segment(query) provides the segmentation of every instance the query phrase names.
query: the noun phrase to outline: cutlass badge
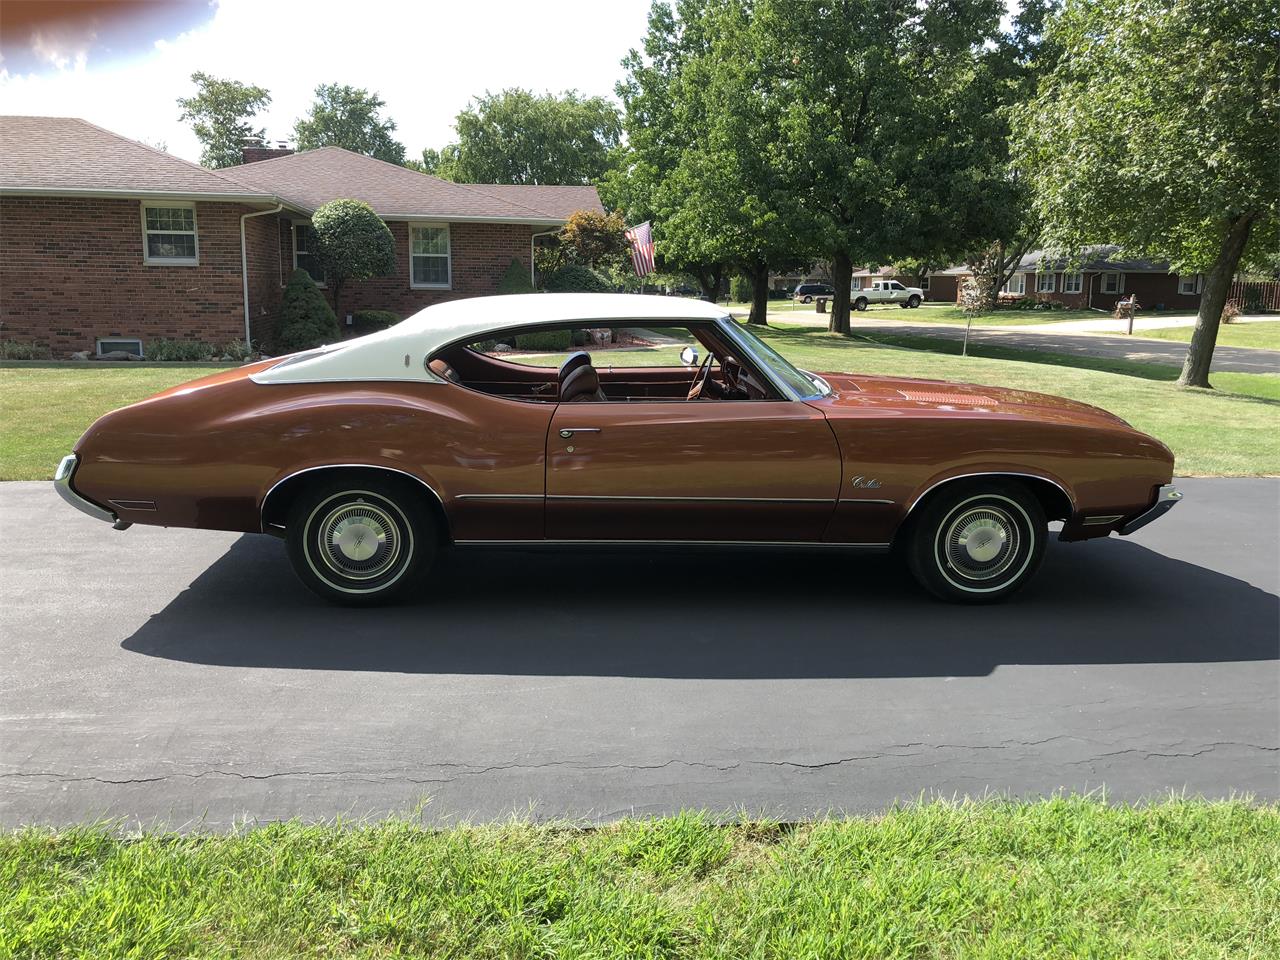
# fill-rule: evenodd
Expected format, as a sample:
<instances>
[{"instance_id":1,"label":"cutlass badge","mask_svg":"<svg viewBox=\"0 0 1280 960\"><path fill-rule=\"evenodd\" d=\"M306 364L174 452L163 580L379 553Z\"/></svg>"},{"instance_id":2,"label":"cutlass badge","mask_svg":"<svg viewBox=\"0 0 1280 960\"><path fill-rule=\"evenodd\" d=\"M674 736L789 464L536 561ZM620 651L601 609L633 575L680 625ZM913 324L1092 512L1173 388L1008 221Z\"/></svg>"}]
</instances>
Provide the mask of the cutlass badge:
<instances>
[{"instance_id":1,"label":"cutlass badge","mask_svg":"<svg viewBox=\"0 0 1280 960\"><path fill-rule=\"evenodd\" d=\"M851 485L855 488L876 489L881 487L881 482L876 478L859 475L851 478Z\"/></svg>"}]
</instances>

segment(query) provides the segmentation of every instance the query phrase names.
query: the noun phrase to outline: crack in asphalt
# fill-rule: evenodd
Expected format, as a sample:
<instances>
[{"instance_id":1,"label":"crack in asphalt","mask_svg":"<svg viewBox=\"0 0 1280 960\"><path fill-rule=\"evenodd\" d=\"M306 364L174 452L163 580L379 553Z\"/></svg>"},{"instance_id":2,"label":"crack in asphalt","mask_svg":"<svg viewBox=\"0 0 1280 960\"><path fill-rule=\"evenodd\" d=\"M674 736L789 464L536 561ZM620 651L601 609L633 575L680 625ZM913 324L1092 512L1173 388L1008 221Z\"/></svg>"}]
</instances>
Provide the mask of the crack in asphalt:
<instances>
[{"instance_id":1,"label":"crack in asphalt","mask_svg":"<svg viewBox=\"0 0 1280 960\"><path fill-rule=\"evenodd\" d=\"M659 770L674 766L708 769L723 773L745 766L787 767L802 770L819 770L861 761L922 756L924 751L899 752L915 747L937 750L984 751L1036 746L1058 740L1099 743L1090 739L1069 735L1058 735L1036 740L1010 740L996 744L974 745L914 742L891 746L885 750L814 762L790 760L746 760L722 764L676 759L650 764L583 764L567 760L526 763L517 762L462 769L450 777L419 777L372 774L358 771L333 771L291 770L257 774L225 770L208 770L195 773L178 773L119 779L96 776L74 776L56 772L22 771L1 773L0 778L50 779L65 783L85 782L113 786L127 786L162 782L174 779L199 780L208 777L224 777L248 781L261 781L284 778L337 778L373 783L403 782L417 784L448 783L462 777L484 776L495 772L566 767L579 771L608 770ZM1067 766L1092 765L1109 758L1137 754L1144 760L1161 759L1192 759L1226 746L1269 752L1280 752L1280 747L1239 741L1217 741L1190 751L1174 751L1181 742L1161 748L1133 747L1101 753L1078 760L1063 761ZM431 765L437 767L468 768L466 764L448 762Z\"/></svg>"}]
</instances>

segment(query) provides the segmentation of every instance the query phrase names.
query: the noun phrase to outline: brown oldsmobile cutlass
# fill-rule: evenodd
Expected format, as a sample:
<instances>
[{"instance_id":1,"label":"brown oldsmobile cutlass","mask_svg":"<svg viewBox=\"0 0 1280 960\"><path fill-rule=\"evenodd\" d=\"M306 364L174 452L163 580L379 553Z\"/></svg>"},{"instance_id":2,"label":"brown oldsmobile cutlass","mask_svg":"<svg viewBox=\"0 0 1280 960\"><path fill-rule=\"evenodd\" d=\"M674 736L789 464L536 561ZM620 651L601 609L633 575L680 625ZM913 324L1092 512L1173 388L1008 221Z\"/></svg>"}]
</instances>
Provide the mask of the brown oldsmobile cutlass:
<instances>
[{"instance_id":1,"label":"brown oldsmobile cutlass","mask_svg":"<svg viewBox=\"0 0 1280 960\"><path fill-rule=\"evenodd\" d=\"M208 376L106 415L90 427L56 471L56 489L75 507L123 530L133 523L266 533L284 537L295 572L318 595L348 604L383 601L420 583L441 547L470 544L769 544L902 552L918 580L938 597L971 603L1003 599L1027 581L1042 559L1049 520L1061 520L1064 541L1131 533L1176 504L1170 449L1103 410L1070 400L1020 391L945 382L800 371L716 305L693 300L619 295L538 294L461 300L433 306L381 333Z\"/></svg>"}]
</instances>

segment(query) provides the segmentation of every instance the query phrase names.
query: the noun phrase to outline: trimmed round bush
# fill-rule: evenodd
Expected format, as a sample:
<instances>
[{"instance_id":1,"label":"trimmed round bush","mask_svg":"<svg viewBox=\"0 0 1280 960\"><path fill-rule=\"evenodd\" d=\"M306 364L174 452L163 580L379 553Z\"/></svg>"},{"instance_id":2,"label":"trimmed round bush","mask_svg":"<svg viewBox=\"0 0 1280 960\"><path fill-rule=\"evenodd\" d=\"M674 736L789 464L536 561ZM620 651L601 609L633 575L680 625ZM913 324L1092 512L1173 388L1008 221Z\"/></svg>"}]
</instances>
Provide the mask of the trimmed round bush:
<instances>
[{"instance_id":1,"label":"trimmed round bush","mask_svg":"<svg viewBox=\"0 0 1280 960\"><path fill-rule=\"evenodd\" d=\"M276 339L276 346L280 352L289 353L312 348L337 341L341 335L336 317L319 288L305 270L299 269L293 272L283 295L282 316Z\"/></svg>"},{"instance_id":2,"label":"trimmed round bush","mask_svg":"<svg viewBox=\"0 0 1280 960\"><path fill-rule=\"evenodd\" d=\"M612 292L612 288L606 279L596 272L585 266L572 264L559 268L544 279L544 288L550 292L579 292L602 293Z\"/></svg>"},{"instance_id":3,"label":"trimmed round bush","mask_svg":"<svg viewBox=\"0 0 1280 960\"><path fill-rule=\"evenodd\" d=\"M401 319L397 314L391 311L370 309L357 311L352 314L352 331L356 336L377 332L399 323Z\"/></svg>"}]
</instances>

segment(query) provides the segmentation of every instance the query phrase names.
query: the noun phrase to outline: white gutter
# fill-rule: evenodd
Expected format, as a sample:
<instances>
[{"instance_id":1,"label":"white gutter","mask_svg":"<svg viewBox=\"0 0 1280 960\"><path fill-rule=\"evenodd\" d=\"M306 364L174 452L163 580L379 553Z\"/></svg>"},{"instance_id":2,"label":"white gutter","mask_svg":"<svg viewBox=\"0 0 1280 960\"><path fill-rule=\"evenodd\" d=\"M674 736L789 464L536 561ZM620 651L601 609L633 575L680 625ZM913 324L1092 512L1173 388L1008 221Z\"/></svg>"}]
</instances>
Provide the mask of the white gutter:
<instances>
[{"instance_id":1,"label":"white gutter","mask_svg":"<svg viewBox=\"0 0 1280 960\"><path fill-rule=\"evenodd\" d=\"M247 255L245 221L250 218L271 214L277 214L283 210L283 203L279 203L274 209L265 210L243 214L240 219L240 235L242 270L244 322L244 337L246 350L250 350L251 338L251 322L247 265ZM279 255L277 250L277 260Z\"/></svg>"}]
</instances>

